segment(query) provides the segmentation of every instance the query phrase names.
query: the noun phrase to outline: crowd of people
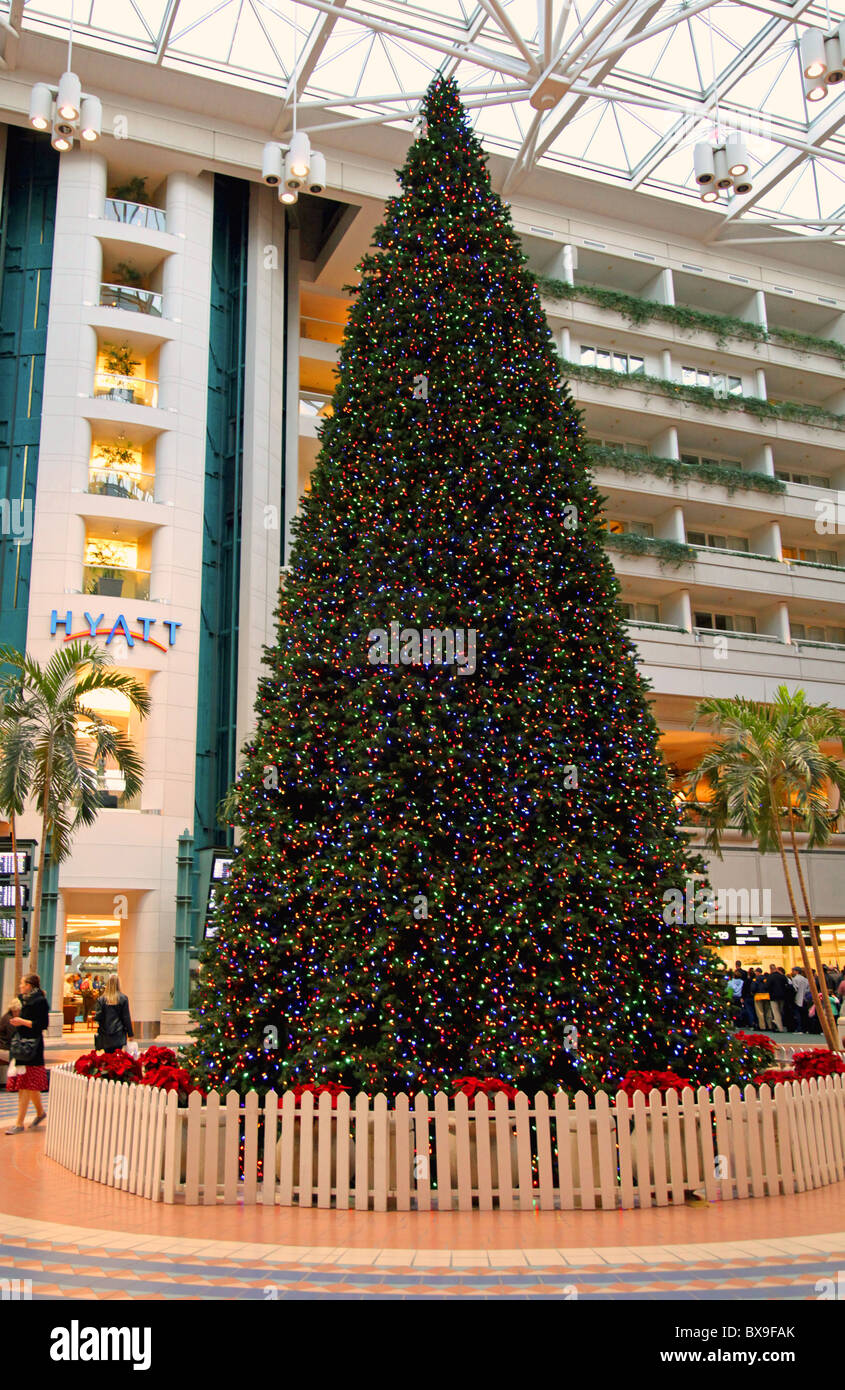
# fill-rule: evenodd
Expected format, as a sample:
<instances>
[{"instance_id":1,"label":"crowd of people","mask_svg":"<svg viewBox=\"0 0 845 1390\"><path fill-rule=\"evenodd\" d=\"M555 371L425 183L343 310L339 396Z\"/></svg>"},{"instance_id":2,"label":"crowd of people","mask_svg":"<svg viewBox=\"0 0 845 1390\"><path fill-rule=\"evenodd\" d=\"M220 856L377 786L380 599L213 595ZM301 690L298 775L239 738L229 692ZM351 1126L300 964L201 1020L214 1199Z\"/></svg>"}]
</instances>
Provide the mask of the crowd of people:
<instances>
[{"instance_id":1,"label":"crowd of people","mask_svg":"<svg viewBox=\"0 0 845 1390\"><path fill-rule=\"evenodd\" d=\"M789 974L785 967L771 964L766 972L759 966L746 971L738 960L728 978L728 989L731 996L734 1020L738 1027L748 1027L762 1031L818 1034L822 1031L813 1002L810 984L804 969L795 966ZM837 1018L845 1000L845 976L838 966L822 966L834 1014ZM813 971L813 977L818 988L818 975Z\"/></svg>"}]
</instances>

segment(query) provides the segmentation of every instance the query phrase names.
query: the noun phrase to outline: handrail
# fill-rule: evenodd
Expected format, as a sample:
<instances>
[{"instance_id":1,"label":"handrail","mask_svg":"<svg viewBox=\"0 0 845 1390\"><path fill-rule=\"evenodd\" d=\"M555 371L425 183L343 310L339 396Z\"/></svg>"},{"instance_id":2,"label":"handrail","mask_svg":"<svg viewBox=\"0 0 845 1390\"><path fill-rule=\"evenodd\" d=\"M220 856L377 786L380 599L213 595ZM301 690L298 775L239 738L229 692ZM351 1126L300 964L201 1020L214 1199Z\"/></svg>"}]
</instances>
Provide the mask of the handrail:
<instances>
[{"instance_id":1,"label":"handrail","mask_svg":"<svg viewBox=\"0 0 845 1390\"><path fill-rule=\"evenodd\" d=\"M163 297L161 293L134 286L120 285L109 282L101 282L100 291L100 306L124 309L130 312L139 312L159 317L163 316Z\"/></svg>"},{"instance_id":2,"label":"handrail","mask_svg":"<svg viewBox=\"0 0 845 1390\"><path fill-rule=\"evenodd\" d=\"M166 215L164 211L151 205L138 203L116 198L105 198L104 219L145 229L164 232L166 228Z\"/></svg>"}]
</instances>

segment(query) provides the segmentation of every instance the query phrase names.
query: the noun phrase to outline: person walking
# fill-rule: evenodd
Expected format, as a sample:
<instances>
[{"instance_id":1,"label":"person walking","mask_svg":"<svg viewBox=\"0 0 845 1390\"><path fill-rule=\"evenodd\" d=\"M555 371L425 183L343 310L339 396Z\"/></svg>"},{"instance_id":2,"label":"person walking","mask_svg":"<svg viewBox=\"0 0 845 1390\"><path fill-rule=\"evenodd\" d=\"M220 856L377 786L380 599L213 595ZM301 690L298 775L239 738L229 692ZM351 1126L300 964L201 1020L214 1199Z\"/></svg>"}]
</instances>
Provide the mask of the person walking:
<instances>
[{"instance_id":1,"label":"person walking","mask_svg":"<svg viewBox=\"0 0 845 1390\"><path fill-rule=\"evenodd\" d=\"M49 1006L37 974L32 973L23 977L20 986L21 1013L8 1020L15 1032L9 1051L15 1074L7 1078L7 1090L18 1094L18 1112L16 1124L6 1131L7 1136L23 1132L25 1118L29 1103L33 1104L37 1116L29 1128L36 1128L47 1117L40 1095L48 1090L49 1078L45 1065L43 1037L49 1027Z\"/></svg>"},{"instance_id":2,"label":"person walking","mask_svg":"<svg viewBox=\"0 0 845 1390\"><path fill-rule=\"evenodd\" d=\"M742 971L744 976L741 995L744 1014L743 1020L744 1024L753 1029L757 1026L753 993L755 976L752 971Z\"/></svg>"},{"instance_id":3,"label":"person walking","mask_svg":"<svg viewBox=\"0 0 845 1390\"><path fill-rule=\"evenodd\" d=\"M770 964L767 983L769 988L770 1002L770 1007L773 1019L773 1031L785 1031L783 1017L783 1006L786 1002L788 987L785 978L774 964Z\"/></svg>"},{"instance_id":4,"label":"person walking","mask_svg":"<svg viewBox=\"0 0 845 1390\"><path fill-rule=\"evenodd\" d=\"M763 974L762 969L758 967L755 972L753 988L754 1002L758 1025L762 1031L772 1031L772 1016L770 1004L771 1000L768 980Z\"/></svg>"},{"instance_id":5,"label":"person walking","mask_svg":"<svg viewBox=\"0 0 845 1390\"><path fill-rule=\"evenodd\" d=\"M794 984L783 966L779 966L778 971L784 979L786 990L786 997L782 1004L783 1020L786 1031L790 1033L796 1031L796 1004Z\"/></svg>"},{"instance_id":6,"label":"person walking","mask_svg":"<svg viewBox=\"0 0 845 1390\"><path fill-rule=\"evenodd\" d=\"M122 1049L134 1035L127 996L121 992L119 979L116 974L112 974L107 979L104 991L97 1005L95 1020L96 1027L95 1048L107 1052L112 1052Z\"/></svg>"},{"instance_id":7,"label":"person walking","mask_svg":"<svg viewBox=\"0 0 845 1390\"><path fill-rule=\"evenodd\" d=\"M804 1033L808 1032L808 1016L811 993L809 983L801 967L795 967L792 973L792 980L795 991L795 1005L797 1017L796 1024L797 1030Z\"/></svg>"}]
</instances>

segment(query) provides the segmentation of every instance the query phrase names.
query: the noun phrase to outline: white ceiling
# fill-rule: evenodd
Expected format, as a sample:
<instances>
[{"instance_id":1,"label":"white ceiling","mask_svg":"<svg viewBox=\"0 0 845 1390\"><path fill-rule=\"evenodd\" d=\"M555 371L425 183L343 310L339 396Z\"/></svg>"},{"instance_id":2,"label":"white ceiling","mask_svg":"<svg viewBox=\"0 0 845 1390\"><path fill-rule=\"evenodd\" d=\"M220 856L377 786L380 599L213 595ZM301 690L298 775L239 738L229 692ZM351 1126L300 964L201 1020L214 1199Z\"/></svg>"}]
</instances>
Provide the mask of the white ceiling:
<instances>
[{"instance_id":1,"label":"white ceiling","mask_svg":"<svg viewBox=\"0 0 845 1390\"><path fill-rule=\"evenodd\" d=\"M550 167L664 198L697 202L691 151L695 141L740 131L749 147L754 192L721 205L720 239L781 236L785 228L825 240L845 233L845 83L832 89L824 102L806 105L796 42L808 24L826 29L845 17L845 9L804 0L681 0L418 0L123 0L75 0L75 42L177 72L209 77L280 98L274 135L281 138L290 128L294 91L299 101L299 124L317 133L338 125L385 124L411 129L426 85L437 70L455 74L486 148L510 162L503 192L514 192L536 168ZM23 13L23 30L66 38L72 0L28 0ZM528 99L534 85L549 78L556 83L554 108L538 113ZM11 0L10 21L19 22L20 0Z\"/></svg>"}]
</instances>

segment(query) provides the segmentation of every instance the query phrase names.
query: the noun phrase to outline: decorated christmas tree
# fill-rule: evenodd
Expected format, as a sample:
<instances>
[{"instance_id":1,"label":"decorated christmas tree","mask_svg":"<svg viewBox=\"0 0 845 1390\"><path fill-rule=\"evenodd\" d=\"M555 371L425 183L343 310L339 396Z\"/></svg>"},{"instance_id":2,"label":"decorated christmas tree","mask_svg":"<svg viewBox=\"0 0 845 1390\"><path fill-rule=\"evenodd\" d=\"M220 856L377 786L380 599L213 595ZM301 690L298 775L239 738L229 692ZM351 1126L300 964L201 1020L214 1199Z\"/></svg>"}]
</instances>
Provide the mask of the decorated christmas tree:
<instances>
[{"instance_id":1,"label":"decorated christmas tree","mask_svg":"<svg viewBox=\"0 0 845 1390\"><path fill-rule=\"evenodd\" d=\"M718 965L695 913L666 909L684 892L690 870L645 693L617 603L617 583L603 544L601 504L586 467L582 426L565 384L537 290L452 82L437 78L426 95L423 124L362 269L340 355L338 381L280 599L277 644L270 651L237 794L242 841L203 962L194 1063L210 1083L260 1091L323 1079L396 1094L474 1073L522 1085L614 1085L628 1068L670 1068L696 1081L733 1079Z\"/></svg>"}]
</instances>

